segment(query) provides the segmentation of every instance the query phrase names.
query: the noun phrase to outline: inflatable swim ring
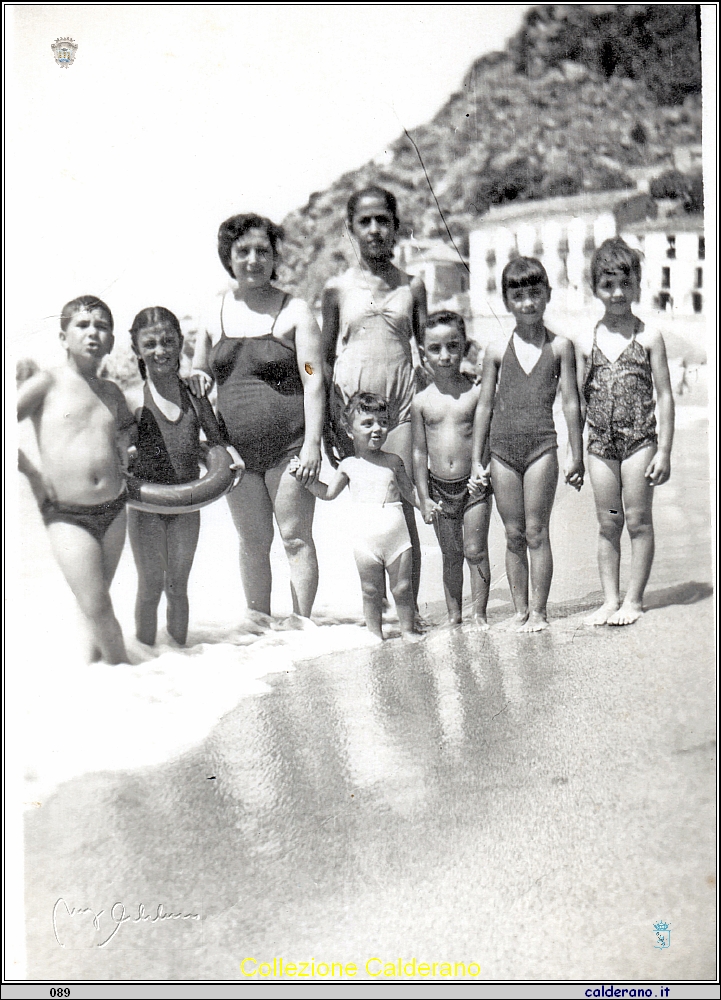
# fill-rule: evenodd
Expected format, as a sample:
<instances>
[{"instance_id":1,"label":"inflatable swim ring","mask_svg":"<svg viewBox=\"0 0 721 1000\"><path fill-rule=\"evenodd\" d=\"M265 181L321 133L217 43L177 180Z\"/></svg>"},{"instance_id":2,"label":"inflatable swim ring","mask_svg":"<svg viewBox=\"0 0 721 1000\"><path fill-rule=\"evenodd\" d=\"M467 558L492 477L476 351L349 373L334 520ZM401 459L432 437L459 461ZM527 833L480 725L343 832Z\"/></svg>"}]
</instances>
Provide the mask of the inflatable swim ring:
<instances>
[{"instance_id":1,"label":"inflatable swim ring","mask_svg":"<svg viewBox=\"0 0 721 1000\"><path fill-rule=\"evenodd\" d=\"M148 513L171 514L180 514L196 511L212 503L229 492L233 488L237 473L230 468L233 460L224 446L216 445L209 450L207 458L207 475L187 483L175 484L152 483L130 476L127 482L128 506Z\"/></svg>"}]
</instances>

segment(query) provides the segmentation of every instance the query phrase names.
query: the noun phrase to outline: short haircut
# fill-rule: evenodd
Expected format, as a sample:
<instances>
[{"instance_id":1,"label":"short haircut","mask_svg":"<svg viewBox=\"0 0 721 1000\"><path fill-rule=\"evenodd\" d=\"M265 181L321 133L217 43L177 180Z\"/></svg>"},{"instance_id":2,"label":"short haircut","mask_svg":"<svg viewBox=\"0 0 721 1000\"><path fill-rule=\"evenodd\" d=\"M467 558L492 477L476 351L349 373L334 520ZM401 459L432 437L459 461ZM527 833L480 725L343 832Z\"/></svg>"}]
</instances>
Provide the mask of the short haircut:
<instances>
[{"instance_id":1,"label":"short haircut","mask_svg":"<svg viewBox=\"0 0 721 1000\"><path fill-rule=\"evenodd\" d=\"M353 416L356 412L389 415L389 408L388 403L385 398L376 393L363 391L358 391L349 400L344 409L343 416L346 425L350 427Z\"/></svg>"},{"instance_id":2,"label":"short haircut","mask_svg":"<svg viewBox=\"0 0 721 1000\"><path fill-rule=\"evenodd\" d=\"M107 304L95 296L89 295L82 295L70 301L63 306L60 317L60 327L63 332L67 331L70 322L74 316L83 311L89 311L100 310L105 314L109 322L112 331L114 327L114 322L112 314Z\"/></svg>"},{"instance_id":3,"label":"short haircut","mask_svg":"<svg viewBox=\"0 0 721 1000\"><path fill-rule=\"evenodd\" d=\"M599 278L605 273L612 273L620 271L627 275L633 275L640 285L641 279L641 261L639 253L634 250L620 237L615 237L605 240L594 252L591 263L591 283L592 289L595 295Z\"/></svg>"},{"instance_id":4,"label":"short haircut","mask_svg":"<svg viewBox=\"0 0 721 1000\"><path fill-rule=\"evenodd\" d=\"M502 296L505 303L508 290L543 285L550 291L550 284L547 273L542 263L537 258L520 256L506 264L502 273Z\"/></svg>"},{"instance_id":5,"label":"short haircut","mask_svg":"<svg viewBox=\"0 0 721 1000\"><path fill-rule=\"evenodd\" d=\"M248 231L254 229L259 229L265 232L271 245L274 259L274 267L271 276L272 281L277 277L275 263L279 255L278 243L285 237L284 229L267 218L253 213L232 216L225 220L218 229L218 255L224 267L229 274L234 277L231 265L231 253L234 243Z\"/></svg>"},{"instance_id":6,"label":"short haircut","mask_svg":"<svg viewBox=\"0 0 721 1000\"><path fill-rule=\"evenodd\" d=\"M395 228L398 229L400 225L400 221L398 216L397 199L393 193L377 185L372 185L360 190L354 192L349 199L347 205L347 217L348 225L352 226L353 221L357 206L360 200L365 197L376 197L384 201L386 208L393 217Z\"/></svg>"},{"instance_id":7,"label":"short haircut","mask_svg":"<svg viewBox=\"0 0 721 1000\"><path fill-rule=\"evenodd\" d=\"M161 326L170 327L177 335L182 348L183 334L177 317L167 308L160 306L144 308L134 318L130 331L131 341L137 355L139 334L145 330ZM146 367L142 358L137 357L138 366L142 379L146 378Z\"/></svg>"},{"instance_id":8,"label":"short haircut","mask_svg":"<svg viewBox=\"0 0 721 1000\"><path fill-rule=\"evenodd\" d=\"M424 333L423 340L425 340L425 332L436 327L443 325L453 326L464 341L467 340L465 321L461 315L450 310L440 310L432 313L428 316Z\"/></svg>"}]
</instances>

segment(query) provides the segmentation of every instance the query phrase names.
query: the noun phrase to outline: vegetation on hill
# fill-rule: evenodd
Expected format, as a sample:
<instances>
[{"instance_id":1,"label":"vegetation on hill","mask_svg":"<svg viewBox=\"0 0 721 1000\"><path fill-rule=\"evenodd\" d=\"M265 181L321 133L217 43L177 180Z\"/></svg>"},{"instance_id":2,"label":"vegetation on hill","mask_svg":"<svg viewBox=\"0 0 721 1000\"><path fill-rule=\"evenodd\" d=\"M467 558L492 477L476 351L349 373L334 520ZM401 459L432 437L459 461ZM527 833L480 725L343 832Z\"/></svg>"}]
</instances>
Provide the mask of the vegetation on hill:
<instances>
[{"instance_id":1,"label":"vegetation on hill","mask_svg":"<svg viewBox=\"0 0 721 1000\"><path fill-rule=\"evenodd\" d=\"M467 234L491 205L581 192L633 188L629 170L658 166L673 170L673 147L700 142L701 117L698 9L697 5L549 5L529 10L522 27L503 52L487 55L474 62L457 93L453 94L430 122L395 140L383 162L370 162L340 177L327 191L313 193L306 204L283 220L287 232L280 281L314 304L327 278L347 267L353 253L344 226L346 201L353 190L374 182L388 187L398 196L404 235L448 238L447 227L463 252L467 246ZM692 197L682 196L689 207L698 203L698 183Z\"/></svg>"}]
</instances>

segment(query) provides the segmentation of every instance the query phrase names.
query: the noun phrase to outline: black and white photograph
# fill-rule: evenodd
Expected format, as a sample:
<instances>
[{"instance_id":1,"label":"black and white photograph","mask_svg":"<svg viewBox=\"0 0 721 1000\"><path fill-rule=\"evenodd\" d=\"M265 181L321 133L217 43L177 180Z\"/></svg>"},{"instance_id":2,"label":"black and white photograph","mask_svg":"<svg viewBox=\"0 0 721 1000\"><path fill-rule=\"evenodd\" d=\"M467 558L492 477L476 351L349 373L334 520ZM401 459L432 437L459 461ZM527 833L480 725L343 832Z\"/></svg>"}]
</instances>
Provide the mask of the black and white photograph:
<instances>
[{"instance_id":1,"label":"black and white photograph","mask_svg":"<svg viewBox=\"0 0 721 1000\"><path fill-rule=\"evenodd\" d=\"M203 982L258 991L291 983L469 986L478 997L595 996L711 997L718 988L716 903L716 70L717 4L5 4L5 239L5 640L5 972L7 989L36 985L40 996L73 996L72 984L145 984L143 995L191 996Z\"/></svg>"}]
</instances>

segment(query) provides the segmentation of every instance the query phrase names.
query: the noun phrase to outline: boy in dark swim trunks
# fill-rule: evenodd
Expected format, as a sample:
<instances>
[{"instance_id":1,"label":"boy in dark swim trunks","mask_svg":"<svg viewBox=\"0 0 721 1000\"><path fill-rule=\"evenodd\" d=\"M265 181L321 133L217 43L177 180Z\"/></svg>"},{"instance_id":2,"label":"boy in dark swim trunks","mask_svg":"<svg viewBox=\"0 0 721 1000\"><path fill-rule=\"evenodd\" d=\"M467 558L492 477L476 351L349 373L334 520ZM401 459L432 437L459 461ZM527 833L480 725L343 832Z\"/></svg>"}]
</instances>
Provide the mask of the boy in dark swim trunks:
<instances>
[{"instance_id":1,"label":"boy in dark swim trunks","mask_svg":"<svg viewBox=\"0 0 721 1000\"><path fill-rule=\"evenodd\" d=\"M67 364L53 371L39 371L22 384L18 397L18 419L32 418L41 458L41 471L36 470L24 455L20 455L20 468L28 477L41 510L56 559L77 600L91 635L90 659L114 664L128 661L123 636L112 607L109 590L124 544L126 523L123 470L127 468L128 448L134 439L135 424L119 386L98 376L100 365L113 346L113 318L107 306L94 296L83 296L64 305L60 319L60 338L67 352Z\"/></svg>"},{"instance_id":2,"label":"boy in dark swim trunks","mask_svg":"<svg viewBox=\"0 0 721 1000\"><path fill-rule=\"evenodd\" d=\"M670 456L674 427L674 402L663 337L659 331L647 328L633 312L633 304L638 301L641 281L640 257L621 238L606 240L594 253L591 268L592 289L604 306L606 312L591 334L579 339L576 346L579 385L588 426L588 462L599 524L598 561L604 596L604 605L585 621L590 625L629 625L638 620L643 610L643 595L654 557L654 535L652 517L653 487L662 485L670 477ZM628 588L622 604L619 589L620 543L625 519L631 541L631 568ZM655 415L656 406L659 418L658 436Z\"/></svg>"},{"instance_id":3,"label":"boy in dark swim trunks","mask_svg":"<svg viewBox=\"0 0 721 1000\"><path fill-rule=\"evenodd\" d=\"M560 383L564 416L567 422L570 454L565 468L565 481L579 491L584 479L580 411L576 380L574 350L570 340L551 333L544 325L544 313L552 292L544 266L534 258L519 257L507 264L502 275L502 292L505 305L517 322L508 344L491 342L486 350L480 399L475 418L473 445L473 482L482 483L488 479L481 459L490 443L490 472L498 508L506 533L506 570L516 613L507 626L511 631L534 632L548 628L546 608L553 570L549 525L558 479L557 441L552 408ZM531 591L529 605L529 561Z\"/></svg>"},{"instance_id":4,"label":"boy in dark swim trunks","mask_svg":"<svg viewBox=\"0 0 721 1000\"><path fill-rule=\"evenodd\" d=\"M478 628L487 629L486 609L490 585L490 568L487 543L492 503L491 485L481 485L473 493L469 489L471 468L473 420L481 389L460 370L468 346L463 318L448 310L429 315L420 347L428 370L433 373L433 383L414 397L411 407L414 469L422 515L426 523L433 523L443 556L443 579L449 622L455 626L462 621L462 594L464 557L470 567L473 619Z\"/></svg>"}]
</instances>

